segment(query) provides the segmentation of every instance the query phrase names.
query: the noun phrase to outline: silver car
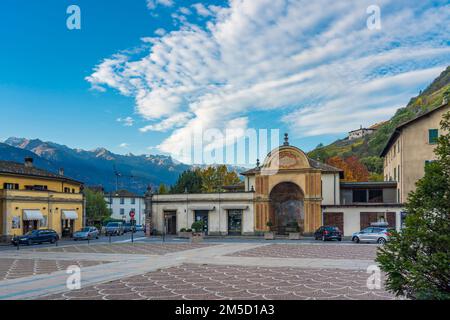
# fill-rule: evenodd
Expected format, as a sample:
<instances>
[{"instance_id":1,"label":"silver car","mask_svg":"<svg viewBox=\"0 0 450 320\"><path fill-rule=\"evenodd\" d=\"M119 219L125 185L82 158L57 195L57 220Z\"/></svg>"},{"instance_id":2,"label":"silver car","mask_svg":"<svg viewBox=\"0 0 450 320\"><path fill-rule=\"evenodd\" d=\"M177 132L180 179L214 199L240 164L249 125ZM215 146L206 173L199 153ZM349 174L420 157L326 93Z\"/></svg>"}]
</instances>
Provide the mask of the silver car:
<instances>
[{"instance_id":1,"label":"silver car","mask_svg":"<svg viewBox=\"0 0 450 320\"><path fill-rule=\"evenodd\" d=\"M380 227L372 226L364 229L358 232L352 234L352 241L357 243L364 242L371 242L381 244L385 244L389 239L389 237L393 229L388 227Z\"/></svg>"},{"instance_id":2,"label":"silver car","mask_svg":"<svg viewBox=\"0 0 450 320\"><path fill-rule=\"evenodd\" d=\"M85 227L80 230L74 233L73 237L74 241L81 240L85 240L98 239L99 237L99 232L97 228L95 227Z\"/></svg>"}]
</instances>

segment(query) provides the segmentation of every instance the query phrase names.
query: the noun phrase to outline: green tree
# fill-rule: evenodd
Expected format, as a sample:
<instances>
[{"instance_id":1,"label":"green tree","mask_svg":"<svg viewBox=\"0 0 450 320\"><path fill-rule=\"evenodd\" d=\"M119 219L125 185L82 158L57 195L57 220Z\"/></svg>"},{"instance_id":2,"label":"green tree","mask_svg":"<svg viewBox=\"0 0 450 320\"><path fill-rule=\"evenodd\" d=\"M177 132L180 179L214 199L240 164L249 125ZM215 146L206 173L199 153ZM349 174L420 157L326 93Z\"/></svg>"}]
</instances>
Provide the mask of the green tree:
<instances>
[{"instance_id":1,"label":"green tree","mask_svg":"<svg viewBox=\"0 0 450 320\"><path fill-rule=\"evenodd\" d=\"M169 193L169 189L165 184L161 183L158 189L158 194L167 194Z\"/></svg>"},{"instance_id":2,"label":"green tree","mask_svg":"<svg viewBox=\"0 0 450 320\"><path fill-rule=\"evenodd\" d=\"M86 220L87 224L92 224L97 222L101 222L110 217L111 216L111 212L108 208L102 192L97 192L87 188L84 191L86 203Z\"/></svg>"},{"instance_id":3,"label":"green tree","mask_svg":"<svg viewBox=\"0 0 450 320\"><path fill-rule=\"evenodd\" d=\"M375 156L368 156L370 157L365 157L360 159L360 162L367 167L367 168L370 173L374 173L381 174L383 171L383 159L379 157Z\"/></svg>"},{"instance_id":4,"label":"green tree","mask_svg":"<svg viewBox=\"0 0 450 320\"><path fill-rule=\"evenodd\" d=\"M394 232L390 240L384 247L379 249L377 259L382 270L387 273L386 287L395 294L414 299L450 299L450 213L450 112L445 114L441 126L445 134L440 137L435 152L438 160L427 165L425 169L425 176L416 183L416 191L410 193L406 205L407 215L404 228L401 233Z\"/></svg>"},{"instance_id":5,"label":"green tree","mask_svg":"<svg viewBox=\"0 0 450 320\"><path fill-rule=\"evenodd\" d=\"M185 191L189 193L202 193L202 178L200 173L200 169L196 169L194 170L188 170L183 172L179 177L177 181L173 187L170 190L171 193L184 193Z\"/></svg>"},{"instance_id":6,"label":"green tree","mask_svg":"<svg viewBox=\"0 0 450 320\"><path fill-rule=\"evenodd\" d=\"M200 172L202 179L202 192L214 192L223 191L223 186L228 185L232 185L239 184L241 181L235 171L228 171L227 165L221 165L217 166L210 166L204 169Z\"/></svg>"}]
</instances>

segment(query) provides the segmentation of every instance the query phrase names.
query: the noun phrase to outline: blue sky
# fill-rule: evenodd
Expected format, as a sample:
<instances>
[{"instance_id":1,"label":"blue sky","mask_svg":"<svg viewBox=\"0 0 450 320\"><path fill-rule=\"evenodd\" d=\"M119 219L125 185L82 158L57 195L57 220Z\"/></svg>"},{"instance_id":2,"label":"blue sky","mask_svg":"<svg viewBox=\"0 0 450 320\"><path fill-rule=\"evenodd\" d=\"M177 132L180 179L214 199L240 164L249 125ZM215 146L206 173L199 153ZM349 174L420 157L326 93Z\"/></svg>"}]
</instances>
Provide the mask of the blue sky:
<instances>
[{"instance_id":1,"label":"blue sky","mask_svg":"<svg viewBox=\"0 0 450 320\"><path fill-rule=\"evenodd\" d=\"M330 143L361 124L366 126L388 118L436 77L450 62L449 31L450 8L447 1L342 1L237 0L233 1L121 0L48 0L44 1L4 0L0 2L0 107L4 116L0 118L0 140L12 136L43 139L85 149L104 147L118 153L172 153L195 127L216 128L220 130L254 128L278 129L290 133L292 143L306 150L312 149L319 143ZM73 3L81 8L81 30L68 30L66 26L66 9ZM381 8L381 29L369 31L366 22L369 15L365 9L374 3Z\"/></svg>"}]
</instances>

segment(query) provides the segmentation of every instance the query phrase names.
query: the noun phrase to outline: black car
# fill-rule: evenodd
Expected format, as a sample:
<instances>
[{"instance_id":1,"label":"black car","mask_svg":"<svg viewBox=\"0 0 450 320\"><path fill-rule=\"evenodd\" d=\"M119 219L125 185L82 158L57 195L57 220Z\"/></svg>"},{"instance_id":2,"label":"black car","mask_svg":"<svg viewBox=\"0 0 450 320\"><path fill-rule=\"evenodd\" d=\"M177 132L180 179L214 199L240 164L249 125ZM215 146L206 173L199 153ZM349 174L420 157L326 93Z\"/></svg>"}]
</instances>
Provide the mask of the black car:
<instances>
[{"instance_id":1,"label":"black car","mask_svg":"<svg viewBox=\"0 0 450 320\"><path fill-rule=\"evenodd\" d=\"M36 243L40 244L45 242L54 243L59 240L59 236L56 231L48 229L44 229L42 230L33 230L28 232L24 235L20 236L15 236L12 240L12 244L16 246L19 244L31 245Z\"/></svg>"},{"instance_id":2,"label":"black car","mask_svg":"<svg viewBox=\"0 0 450 320\"><path fill-rule=\"evenodd\" d=\"M342 241L342 233L337 226L323 226L316 230L314 234L315 241L316 240L320 240L324 241L331 240L335 240Z\"/></svg>"}]
</instances>

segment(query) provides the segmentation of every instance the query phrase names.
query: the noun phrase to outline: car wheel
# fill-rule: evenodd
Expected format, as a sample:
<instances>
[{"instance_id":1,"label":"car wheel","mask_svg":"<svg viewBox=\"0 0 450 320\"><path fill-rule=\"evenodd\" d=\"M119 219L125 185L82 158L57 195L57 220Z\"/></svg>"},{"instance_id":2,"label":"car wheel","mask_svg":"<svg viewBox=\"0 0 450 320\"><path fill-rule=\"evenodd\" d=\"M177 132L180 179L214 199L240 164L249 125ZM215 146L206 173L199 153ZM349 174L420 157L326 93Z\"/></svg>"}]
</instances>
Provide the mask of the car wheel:
<instances>
[{"instance_id":1,"label":"car wheel","mask_svg":"<svg viewBox=\"0 0 450 320\"><path fill-rule=\"evenodd\" d=\"M338 241L342 241L342 238L338 238Z\"/></svg>"},{"instance_id":2,"label":"car wheel","mask_svg":"<svg viewBox=\"0 0 450 320\"><path fill-rule=\"evenodd\" d=\"M96 236L96 239L99 239L99 236Z\"/></svg>"},{"instance_id":3,"label":"car wheel","mask_svg":"<svg viewBox=\"0 0 450 320\"><path fill-rule=\"evenodd\" d=\"M383 238L379 238L377 242L379 244L384 245L386 242L387 241Z\"/></svg>"},{"instance_id":4,"label":"car wheel","mask_svg":"<svg viewBox=\"0 0 450 320\"><path fill-rule=\"evenodd\" d=\"M360 241L359 237L355 237L351 240L357 243L360 243Z\"/></svg>"}]
</instances>

